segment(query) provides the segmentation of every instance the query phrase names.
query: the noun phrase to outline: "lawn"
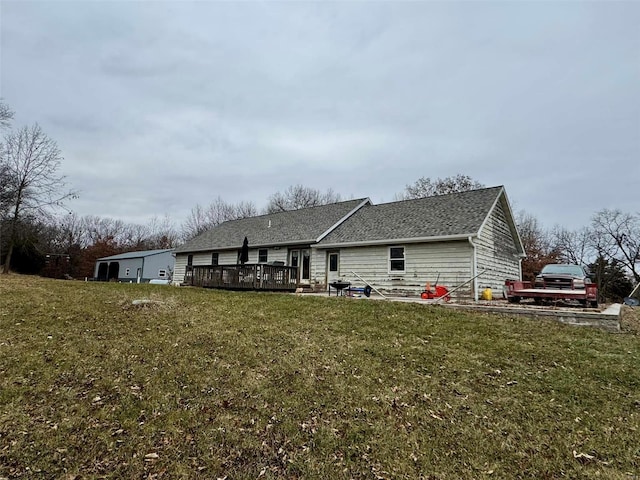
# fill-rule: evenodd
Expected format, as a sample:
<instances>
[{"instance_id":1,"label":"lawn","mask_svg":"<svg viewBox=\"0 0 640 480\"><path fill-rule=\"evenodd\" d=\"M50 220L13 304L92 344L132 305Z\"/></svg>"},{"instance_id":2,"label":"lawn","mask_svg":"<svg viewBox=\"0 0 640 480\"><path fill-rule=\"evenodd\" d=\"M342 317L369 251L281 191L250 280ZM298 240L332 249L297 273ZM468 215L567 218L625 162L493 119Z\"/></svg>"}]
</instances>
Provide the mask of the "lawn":
<instances>
[{"instance_id":1,"label":"lawn","mask_svg":"<svg viewBox=\"0 0 640 480\"><path fill-rule=\"evenodd\" d=\"M144 478L309 479L610 478L632 479L640 475L640 337L635 329L619 334L544 322L449 311L444 307L365 300L263 293L229 292L163 286L61 281L13 275L0 277L0 478ZM154 303L132 304L135 299L150 299Z\"/></svg>"}]
</instances>

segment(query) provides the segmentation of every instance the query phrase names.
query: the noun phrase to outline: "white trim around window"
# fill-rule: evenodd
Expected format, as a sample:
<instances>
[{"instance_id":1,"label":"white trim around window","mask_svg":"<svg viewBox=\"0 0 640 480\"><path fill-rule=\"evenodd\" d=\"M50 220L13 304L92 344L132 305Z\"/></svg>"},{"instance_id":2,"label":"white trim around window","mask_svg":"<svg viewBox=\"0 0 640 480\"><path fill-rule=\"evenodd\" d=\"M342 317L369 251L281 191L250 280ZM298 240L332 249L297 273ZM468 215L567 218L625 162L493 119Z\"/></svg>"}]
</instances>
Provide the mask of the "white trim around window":
<instances>
[{"instance_id":1,"label":"white trim around window","mask_svg":"<svg viewBox=\"0 0 640 480\"><path fill-rule=\"evenodd\" d=\"M405 246L390 246L388 250L388 270L390 274L401 274L405 273L406 269Z\"/></svg>"}]
</instances>

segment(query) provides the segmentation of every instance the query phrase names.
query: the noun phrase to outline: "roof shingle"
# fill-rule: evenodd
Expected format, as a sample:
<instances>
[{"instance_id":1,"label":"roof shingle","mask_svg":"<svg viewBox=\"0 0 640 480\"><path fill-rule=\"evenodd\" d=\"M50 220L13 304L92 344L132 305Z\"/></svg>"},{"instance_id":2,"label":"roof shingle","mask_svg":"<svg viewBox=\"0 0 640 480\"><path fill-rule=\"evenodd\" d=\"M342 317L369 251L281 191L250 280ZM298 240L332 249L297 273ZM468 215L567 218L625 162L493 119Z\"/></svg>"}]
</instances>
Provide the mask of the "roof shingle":
<instances>
[{"instance_id":1,"label":"roof shingle","mask_svg":"<svg viewBox=\"0 0 640 480\"><path fill-rule=\"evenodd\" d=\"M326 245L420 238L422 239L438 237L476 235L504 187L499 186L489 188L403 201L374 205L368 205L362 208L341 225L319 242L319 246Z\"/></svg>"},{"instance_id":2,"label":"roof shingle","mask_svg":"<svg viewBox=\"0 0 640 480\"><path fill-rule=\"evenodd\" d=\"M269 214L224 222L194 238L176 249L177 253L191 252L216 249L240 248L246 235L251 247L303 243L315 243L320 236L365 202L369 202L368 198L363 198L303 209Z\"/></svg>"}]
</instances>

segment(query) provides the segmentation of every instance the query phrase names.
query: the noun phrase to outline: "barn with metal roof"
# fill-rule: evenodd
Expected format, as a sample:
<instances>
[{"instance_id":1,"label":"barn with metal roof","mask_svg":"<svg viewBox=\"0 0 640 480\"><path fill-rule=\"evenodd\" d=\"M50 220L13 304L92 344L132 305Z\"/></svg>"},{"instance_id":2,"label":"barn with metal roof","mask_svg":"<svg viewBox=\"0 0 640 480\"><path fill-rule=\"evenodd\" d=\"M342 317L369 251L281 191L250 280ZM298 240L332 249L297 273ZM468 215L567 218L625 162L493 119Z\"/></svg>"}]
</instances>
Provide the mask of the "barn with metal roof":
<instances>
[{"instance_id":1,"label":"barn with metal roof","mask_svg":"<svg viewBox=\"0 0 640 480\"><path fill-rule=\"evenodd\" d=\"M175 262L173 254L173 249L159 249L124 253L100 258L96 261L94 273L95 280L102 281L116 281L130 283L146 283L153 279L171 280Z\"/></svg>"}]
</instances>

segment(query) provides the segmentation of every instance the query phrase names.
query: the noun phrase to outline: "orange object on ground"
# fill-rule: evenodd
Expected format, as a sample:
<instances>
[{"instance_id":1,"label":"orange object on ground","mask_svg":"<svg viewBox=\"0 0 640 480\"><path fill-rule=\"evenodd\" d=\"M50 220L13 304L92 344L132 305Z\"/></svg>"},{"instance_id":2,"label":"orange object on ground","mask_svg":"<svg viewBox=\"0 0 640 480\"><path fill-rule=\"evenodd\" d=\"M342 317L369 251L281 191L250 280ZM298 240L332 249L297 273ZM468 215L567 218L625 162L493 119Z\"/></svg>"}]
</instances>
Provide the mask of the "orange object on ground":
<instances>
[{"instance_id":1,"label":"orange object on ground","mask_svg":"<svg viewBox=\"0 0 640 480\"><path fill-rule=\"evenodd\" d=\"M431 289L429 283L427 283L428 289L427 289L421 293L421 298L425 300L429 299L433 299L442 298L446 301L449 301L451 297L448 294L448 289L444 286L436 285L434 289Z\"/></svg>"}]
</instances>

